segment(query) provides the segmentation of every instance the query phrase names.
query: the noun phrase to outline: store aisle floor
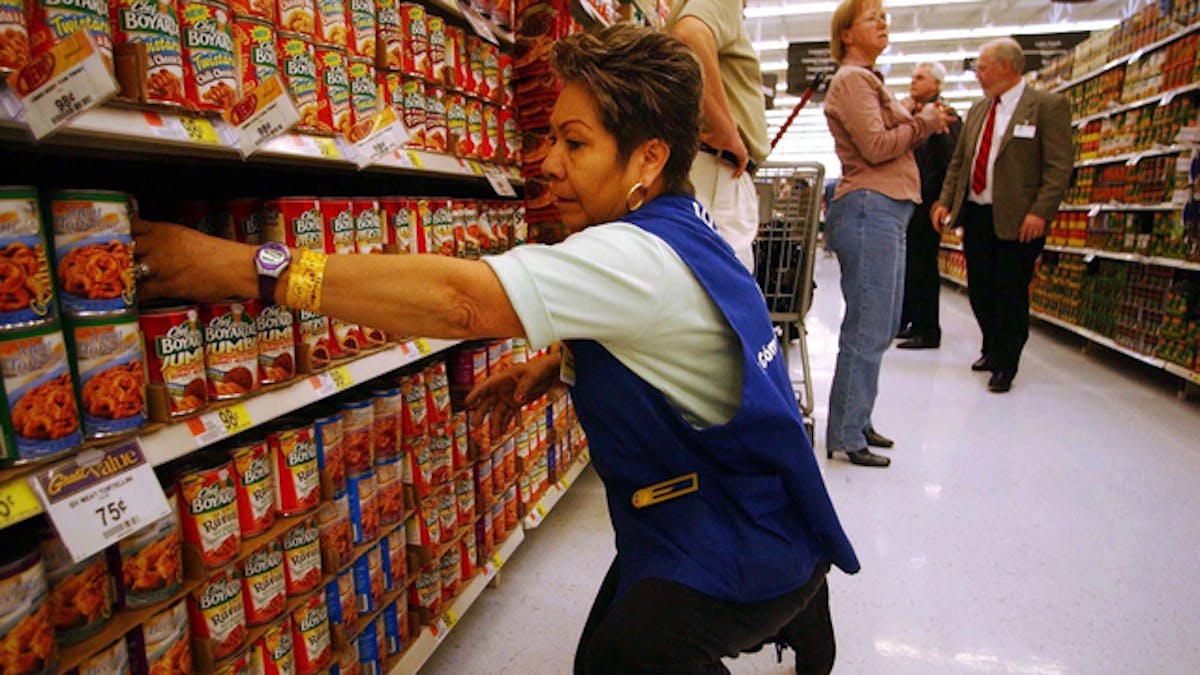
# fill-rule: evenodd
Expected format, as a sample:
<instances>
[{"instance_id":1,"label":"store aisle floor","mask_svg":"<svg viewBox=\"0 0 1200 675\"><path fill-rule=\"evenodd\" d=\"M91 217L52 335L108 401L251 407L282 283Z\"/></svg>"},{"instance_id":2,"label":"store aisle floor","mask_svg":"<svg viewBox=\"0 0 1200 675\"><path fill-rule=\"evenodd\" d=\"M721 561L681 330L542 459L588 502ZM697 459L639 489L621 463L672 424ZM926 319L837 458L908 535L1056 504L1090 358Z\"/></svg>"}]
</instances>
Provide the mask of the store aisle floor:
<instances>
[{"instance_id":1,"label":"store aisle floor","mask_svg":"<svg viewBox=\"0 0 1200 675\"><path fill-rule=\"evenodd\" d=\"M1013 392L1001 396L985 391L986 375L967 369L978 352L978 334L964 294L945 287L942 294L943 348L909 353L892 349L885 358L874 426L897 441L891 468L879 470L824 459L825 405L817 405L817 455L836 505L864 566L860 575L831 574L832 610L840 644L836 673L906 675L949 673L1092 674L1191 674L1200 667L1200 404L1176 400L1178 381L1095 347L1083 355L1079 339L1043 325L1034 327ZM614 552L600 482L590 468L504 568L500 589L486 591L422 672L432 675L551 675L570 672L575 645L593 596ZM820 258L809 342L818 402L826 400L834 363L841 305L836 261ZM728 663L735 674L792 672L790 655L778 666L770 649Z\"/></svg>"}]
</instances>

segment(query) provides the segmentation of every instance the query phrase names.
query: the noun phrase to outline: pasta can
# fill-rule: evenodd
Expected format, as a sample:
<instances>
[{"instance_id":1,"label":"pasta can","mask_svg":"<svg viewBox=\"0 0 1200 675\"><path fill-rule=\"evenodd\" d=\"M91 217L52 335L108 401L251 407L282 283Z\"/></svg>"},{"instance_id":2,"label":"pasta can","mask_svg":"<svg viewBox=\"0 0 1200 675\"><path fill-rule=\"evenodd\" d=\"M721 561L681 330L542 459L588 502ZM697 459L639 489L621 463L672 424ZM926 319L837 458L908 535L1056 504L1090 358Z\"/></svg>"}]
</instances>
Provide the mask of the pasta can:
<instances>
[{"instance_id":1,"label":"pasta can","mask_svg":"<svg viewBox=\"0 0 1200 675\"><path fill-rule=\"evenodd\" d=\"M127 644L124 639L119 639L85 659L74 669L68 671L69 675L129 675L131 671L131 664Z\"/></svg>"},{"instance_id":2,"label":"pasta can","mask_svg":"<svg viewBox=\"0 0 1200 675\"><path fill-rule=\"evenodd\" d=\"M284 557L284 566L286 582L286 590L288 597L297 597L315 589L321 584L322 572L319 527L315 518L306 518L284 534L282 538Z\"/></svg>"},{"instance_id":3,"label":"pasta can","mask_svg":"<svg viewBox=\"0 0 1200 675\"><path fill-rule=\"evenodd\" d=\"M278 35L278 54L280 61L280 69L289 92L301 117L296 130L311 132L326 132L330 130L322 125L320 106L320 83L314 45L310 37L297 33L286 32L282 23Z\"/></svg>"},{"instance_id":4,"label":"pasta can","mask_svg":"<svg viewBox=\"0 0 1200 675\"><path fill-rule=\"evenodd\" d=\"M275 26L271 21L249 16L239 16L235 14L232 25L232 34L236 52L241 91L246 94L271 77L279 73L279 59L277 51L277 36Z\"/></svg>"},{"instance_id":5,"label":"pasta can","mask_svg":"<svg viewBox=\"0 0 1200 675\"><path fill-rule=\"evenodd\" d=\"M98 553L77 563L48 522L40 537L39 547L45 566L46 581L49 588L49 602L51 619L55 632L55 639L61 644L75 644L98 632L112 616L116 603L115 593L106 555Z\"/></svg>"},{"instance_id":6,"label":"pasta can","mask_svg":"<svg viewBox=\"0 0 1200 675\"><path fill-rule=\"evenodd\" d=\"M25 9L30 55L36 57L50 50L54 44L81 30L87 32L106 65L109 73L113 73L113 44L108 3L104 0L86 0L78 2L64 2L60 0L26 0Z\"/></svg>"},{"instance_id":7,"label":"pasta can","mask_svg":"<svg viewBox=\"0 0 1200 675\"><path fill-rule=\"evenodd\" d=\"M315 0L316 38L319 43L336 46L343 49L347 48L348 34L346 0Z\"/></svg>"},{"instance_id":8,"label":"pasta can","mask_svg":"<svg viewBox=\"0 0 1200 675\"><path fill-rule=\"evenodd\" d=\"M491 152L490 146L486 143L483 125L483 103L476 99L468 98L465 107L467 133L470 140L469 154L473 157L482 158Z\"/></svg>"},{"instance_id":9,"label":"pasta can","mask_svg":"<svg viewBox=\"0 0 1200 675\"><path fill-rule=\"evenodd\" d=\"M295 321L292 311L281 305L273 305L262 307L258 314L256 323L258 338L258 375L261 386L288 381L296 374L296 350Z\"/></svg>"},{"instance_id":10,"label":"pasta can","mask_svg":"<svg viewBox=\"0 0 1200 675\"><path fill-rule=\"evenodd\" d=\"M449 484L439 493L437 504L437 512L439 520L440 543L446 543L453 540L457 532L458 518L458 508L454 484Z\"/></svg>"},{"instance_id":11,"label":"pasta can","mask_svg":"<svg viewBox=\"0 0 1200 675\"><path fill-rule=\"evenodd\" d=\"M440 485L449 481L452 473L453 456L452 435L448 433L445 425L432 425L428 434L429 450L431 458L432 472L431 476L433 484Z\"/></svg>"},{"instance_id":12,"label":"pasta can","mask_svg":"<svg viewBox=\"0 0 1200 675\"><path fill-rule=\"evenodd\" d=\"M353 121L351 93L346 54L344 48L325 45L316 45L314 54L316 61L320 86L324 92L324 97L319 96L321 124L343 135L349 134ZM329 200L321 199L322 209Z\"/></svg>"},{"instance_id":13,"label":"pasta can","mask_svg":"<svg viewBox=\"0 0 1200 675\"><path fill-rule=\"evenodd\" d=\"M346 473L343 442L343 422L339 412L326 413L314 420L314 434L317 446L318 464L323 496L327 498L333 498L346 490Z\"/></svg>"},{"instance_id":14,"label":"pasta can","mask_svg":"<svg viewBox=\"0 0 1200 675\"><path fill-rule=\"evenodd\" d=\"M423 373L417 372L400 377L400 386L404 402L402 409L402 435L404 438L423 435L427 432L428 410L427 393Z\"/></svg>"},{"instance_id":15,"label":"pasta can","mask_svg":"<svg viewBox=\"0 0 1200 675\"><path fill-rule=\"evenodd\" d=\"M498 108L490 104L481 105L482 124L482 145L479 158L489 162L499 162L503 157L503 137L499 125Z\"/></svg>"},{"instance_id":16,"label":"pasta can","mask_svg":"<svg viewBox=\"0 0 1200 675\"><path fill-rule=\"evenodd\" d=\"M426 31L428 36L429 50L429 79L434 82L447 83L447 53L446 44L447 40L445 18L431 14L426 15Z\"/></svg>"},{"instance_id":17,"label":"pasta can","mask_svg":"<svg viewBox=\"0 0 1200 675\"><path fill-rule=\"evenodd\" d=\"M159 612L128 633L126 637L133 672L137 675L148 675L162 673L191 673L193 668L187 601L182 600L174 605Z\"/></svg>"},{"instance_id":18,"label":"pasta can","mask_svg":"<svg viewBox=\"0 0 1200 675\"><path fill-rule=\"evenodd\" d=\"M276 7L277 25L280 31L286 31L306 36L311 39L315 34L316 26L315 5L313 0L276 0Z\"/></svg>"},{"instance_id":19,"label":"pasta can","mask_svg":"<svg viewBox=\"0 0 1200 675\"><path fill-rule=\"evenodd\" d=\"M421 222L421 227L425 243L425 252L449 256L455 256L453 229L453 213L450 199L433 199L425 200L428 206L428 213L422 213Z\"/></svg>"},{"instance_id":20,"label":"pasta can","mask_svg":"<svg viewBox=\"0 0 1200 675\"><path fill-rule=\"evenodd\" d=\"M145 347L150 395L153 401L155 391L159 392L166 417L173 418L186 416L204 407L208 400L208 386L205 371L204 342L198 319L200 311L192 305L143 310L139 318Z\"/></svg>"},{"instance_id":21,"label":"pasta can","mask_svg":"<svg viewBox=\"0 0 1200 675\"><path fill-rule=\"evenodd\" d=\"M439 86L431 84L426 86L425 149L430 151L445 153L448 147L447 112L445 97L445 90Z\"/></svg>"},{"instance_id":22,"label":"pasta can","mask_svg":"<svg viewBox=\"0 0 1200 675\"><path fill-rule=\"evenodd\" d=\"M498 79L500 87L499 96L495 98L496 102L502 105L508 106L514 104L512 87L513 79L513 56L502 52L499 56L498 61L499 72Z\"/></svg>"},{"instance_id":23,"label":"pasta can","mask_svg":"<svg viewBox=\"0 0 1200 675\"><path fill-rule=\"evenodd\" d=\"M389 388L373 390L372 395L374 430L374 460L376 464L387 461L394 461L399 457L401 450L401 420L403 404L403 397L400 387L389 387Z\"/></svg>"},{"instance_id":24,"label":"pasta can","mask_svg":"<svg viewBox=\"0 0 1200 675\"><path fill-rule=\"evenodd\" d=\"M210 203L206 200L189 200L177 204L176 214L180 224L203 234L213 235L217 232L213 220L213 215Z\"/></svg>"},{"instance_id":25,"label":"pasta can","mask_svg":"<svg viewBox=\"0 0 1200 675\"><path fill-rule=\"evenodd\" d=\"M53 319L55 310L54 289L36 188L19 187L0 187L0 268L3 272L4 282L0 292L0 328L4 329L41 324Z\"/></svg>"},{"instance_id":26,"label":"pasta can","mask_svg":"<svg viewBox=\"0 0 1200 675\"><path fill-rule=\"evenodd\" d=\"M128 196L122 193L102 191L57 191L49 195L53 227L56 277L61 294L60 301L65 313L72 315L88 315L129 311L136 303L133 274L131 222Z\"/></svg>"},{"instance_id":27,"label":"pasta can","mask_svg":"<svg viewBox=\"0 0 1200 675\"><path fill-rule=\"evenodd\" d=\"M404 509L404 495L400 457L394 457L375 464L377 487L379 518L382 525L389 525L401 521Z\"/></svg>"},{"instance_id":28,"label":"pasta can","mask_svg":"<svg viewBox=\"0 0 1200 675\"><path fill-rule=\"evenodd\" d=\"M356 252L355 237L355 221L350 198L322 198L320 204L323 228L324 250L330 254L351 254ZM357 353L361 347L363 339L361 329L355 324L342 321L338 319L330 319L330 345L333 358L339 358Z\"/></svg>"},{"instance_id":29,"label":"pasta can","mask_svg":"<svg viewBox=\"0 0 1200 675\"><path fill-rule=\"evenodd\" d=\"M177 478L177 487L181 503L180 513L185 547L206 568L215 568L235 559L241 544L237 498L236 477L231 461L213 455L198 459L195 463L182 467Z\"/></svg>"},{"instance_id":30,"label":"pasta can","mask_svg":"<svg viewBox=\"0 0 1200 675\"><path fill-rule=\"evenodd\" d=\"M418 572L415 583L409 587L409 606L422 608L435 615L439 613L441 608L441 585L440 560L435 560Z\"/></svg>"},{"instance_id":31,"label":"pasta can","mask_svg":"<svg viewBox=\"0 0 1200 675\"><path fill-rule=\"evenodd\" d=\"M375 60L376 56L376 16L374 0L347 0L348 6L348 27L349 33L347 43L349 53L355 56Z\"/></svg>"},{"instance_id":32,"label":"pasta can","mask_svg":"<svg viewBox=\"0 0 1200 675\"><path fill-rule=\"evenodd\" d=\"M290 247L305 248L315 251L325 251L325 246L320 203L315 197L285 197L266 201L263 208L263 240L282 243Z\"/></svg>"},{"instance_id":33,"label":"pasta can","mask_svg":"<svg viewBox=\"0 0 1200 675\"><path fill-rule=\"evenodd\" d=\"M470 527L460 541L460 555L462 563L462 577L464 580L472 578L478 572L478 552L476 534L476 528Z\"/></svg>"},{"instance_id":34,"label":"pasta can","mask_svg":"<svg viewBox=\"0 0 1200 675\"><path fill-rule=\"evenodd\" d=\"M200 318L204 334L206 375L209 400L222 400L240 398L258 389L258 341L257 318L259 304L255 299L236 302L211 303L200 305Z\"/></svg>"},{"instance_id":35,"label":"pasta can","mask_svg":"<svg viewBox=\"0 0 1200 675\"><path fill-rule=\"evenodd\" d=\"M19 675L48 675L53 672L57 655L44 564L37 547L31 547L27 536L22 536L12 529L3 533L3 545L0 550L0 639L15 661L11 671L7 664L4 672Z\"/></svg>"},{"instance_id":36,"label":"pasta can","mask_svg":"<svg viewBox=\"0 0 1200 675\"><path fill-rule=\"evenodd\" d=\"M265 439L258 439L228 450L236 478L237 499L241 537L247 539L267 531L275 523L275 492L271 456Z\"/></svg>"},{"instance_id":37,"label":"pasta can","mask_svg":"<svg viewBox=\"0 0 1200 675\"><path fill-rule=\"evenodd\" d=\"M519 126L517 117L513 109L503 108L498 113L500 128L500 132L503 139L504 158L508 164L519 164L521 143Z\"/></svg>"},{"instance_id":38,"label":"pasta can","mask_svg":"<svg viewBox=\"0 0 1200 675\"><path fill-rule=\"evenodd\" d=\"M495 102L503 98L500 76L500 50L497 46L485 41L481 41L482 69L484 84L479 89L479 93L482 98Z\"/></svg>"},{"instance_id":39,"label":"pasta can","mask_svg":"<svg viewBox=\"0 0 1200 675\"><path fill-rule=\"evenodd\" d=\"M450 94L445 103L445 115L448 145L453 154L462 157L470 156L474 149L467 128L466 96L459 94Z\"/></svg>"},{"instance_id":40,"label":"pasta can","mask_svg":"<svg viewBox=\"0 0 1200 675\"><path fill-rule=\"evenodd\" d=\"M362 675L361 665L358 660L357 649L349 649L335 652L335 657L337 662L332 665L330 671L330 675Z\"/></svg>"},{"instance_id":41,"label":"pasta can","mask_svg":"<svg viewBox=\"0 0 1200 675\"><path fill-rule=\"evenodd\" d=\"M404 483L413 487L418 497L423 497L429 494L431 487L433 466L429 448L428 438L424 435L412 436L405 435L403 439L403 456L407 458L407 463L403 468Z\"/></svg>"},{"instance_id":42,"label":"pasta can","mask_svg":"<svg viewBox=\"0 0 1200 675\"><path fill-rule=\"evenodd\" d=\"M332 658L331 639L328 615L323 594L314 594L310 599L292 613L293 641L296 657L296 675L313 675L330 664Z\"/></svg>"},{"instance_id":43,"label":"pasta can","mask_svg":"<svg viewBox=\"0 0 1200 675\"><path fill-rule=\"evenodd\" d=\"M250 671L252 663L252 655L250 650L245 650L232 657L228 657L224 662L216 666L211 675L256 675Z\"/></svg>"},{"instance_id":44,"label":"pasta can","mask_svg":"<svg viewBox=\"0 0 1200 675\"><path fill-rule=\"evenodd\" d=\"M241 97L240 83L235 56L231 23L232 17L226 4L212 0L182 0L181 5L184 81L187 103L192 109L224 112L232 107Z\"/></svg>"},{"instance_id":45,"label":"pasta can","mask_svg":"<svg viewBox=\"0 0 1200 675\"><path fill-rule=\"evenodd\" d=\"M292 629L290 619L286 616L282 621L272 626L256 641L251 653L252 664L251 669L256 675L292 675L295 671L295 661Z\"/></svg>"},{"instance_id":46,"label":"pasta can","mask_svg":"<svg viewBox=\"0 0 1200 675\"><path fill-rule=\"evenodd\" d=\"M255 198L244 198L224 202L219 210L216 219L216 235L225 239L258 246L262 241L262 200ZM270 53L274 56L275 42L273 39L270 44Z\"/></svg>"},{"instance_id":47,"label":"pasta can","mask_svg":"<svg viewBox=\"0 0 1200 675\"><path fill-rule=\"evenodd\" d=\"M417 516L406 521L406 536L410 545L423 548L430 548L438 545L441 541L440 516L440 494L423 501Z\"/></svg>"},{"instance_id":48,"label":"pasta can","mask_svg":"<svg viewBox=\"0 0 1200 675\"><path fill-rule=\"evenodd\" d=\"M115 47L120 48L127 44L145 50L145 70L137 73L139 87L134 91L122 93L130 98L139 98L146 102L179 106L185 104L184 73L178 4L167 0L113 0L110 4Z\"/></svg>"},{"instance_id":49,"label":"pasta can","mask_svg":"<svg viewBox=\"0 0 1200 675\"><path fill-rule=\"evenodd\" d=\"M406 533L404 528L399 528L384 536L381 541L381 547L385 574L386 588L389 592L402 589L406 585L407 579Z\"/></svg>"},{"instance_id":50,"label":"pasta can","mask_svg":"<svg viewBox=\"0 0 1200 675\"><path fill-rule=\"evenodd\" d=\"M454 480L454 492L457 505L457 527L463 528L475 520L475 494L473 478L467 473Z\"/></svg>"},{"instance_id":51,"label":"pasta can","mask_svg":"<svg viewBox=\"0 0 1200 675\"><path fill-rule=\"evenodd\" d=\"M431 68L429 56L429 42L426 23L426 14L424 5L413 2L401 2L398 7L401 21L401 30L404 40L404 46L402 66L401 70L411 76L428 80L431 76Z\"/></svg>"},{"instance_id":52,"label":"pasta can","mask_svg":"<svg viewBox=\"0 0 1200 675\"><path fill-rule=\"evenodd\" d=\"M332 580L327 583L325 589L326 602L331 623L342 626L344 631L348 633L352 631L357 619L357 610L353 577L353 569L345 569Z\"/></svg>"},{"instance_id":53,"label":"pasta can","mask_svg":"<svg viewBox=\"0 0 1200 675\"><path fill-rule=\"evenodd\" d=\"M407 633L407 602L405 598L391 603L385 609L383 615L386 634L386 644L389 657L401 653L405 648L408 640Z\"/></svg>"},{"instance_id":54,"label":"pasta can","mask_svg":"<svg viewBox=\"0 0 1200 675\"><path fill-rule=\"evenodd\" d=\"M279 541L273 538L251 553L243 562L241 568L241 587L246 623L251 626L266 624L276 619L285 611L287 602L284 553Z\"/></svg>"},{"instance_id":55,"label":"pasta can","mask_svg":"<svg viewBox=\"0 0 1200 675\"><path fill-rule=\"evenodd\" d=\"M12 465L54 457L71 451L81 444L82 436L73 380L68 363L67 351L62 332L57 326L49 325L6 334L0 341L0 371L3 377L3 390L0 394L4 404L0 412L0 420L3 424L3 439L4 459Z\"/></svg>"},{"instance_id":56,"label":"pasta can","mask_svg":"<svg viewBox=\"0 0 1200 675\"><path fill-rule=\"evenodd\" d=\"M467 35L465 40L467 55L467 62L469 74L468 81L468 86L464 87L465 93L485 98L489 97L490 93L484 71L486 44L482 39L474 35Z\"/></svg>"},{"instance_id":57,"label":"pasta can","mask_svg":"<svg viewBox=\"0 0 1200 675\"><path fill-rule=\"evenodd\" d=\"M451 402L447 369L444 361L437 361L422 371L427 399L427 417L429 425L445 425L451 421Z\"/></svg>"},{"instance_id":58,"label":"pasta can","mask_svg":"<svg viewBox=\"0 0 1200 675\"><path fill-rule=\"evenodd\" d=\"M353 114L353 125L357 127L368 121L372 120L382 109L378 88L376 70L374 64L371 60L360 58L350 58L348 67L351 98L351 106Z\"/></svg>"},{"instance_id":59,"label":"pasta can","mask_svg":"<svg viewBox=\"0 0 1200 675\"><path fill-rule=\"evenodd\" d=\"M461 580L462 570L461 554L458 546L452 546L440 557L440 566L442 601L448 605L458 594Z\"/></svg>"},{"instance_id":60,"label":"pasta can","mask_svg":"<svg viewBox=\"0 0 1200 675\"><path fill-rule=\"evenodd\" d=\"M208 657L208 661L216 661L235 654L243 647L247 634L240 570L235 566L230 566L214 574L188 596L188 607L193 644Z\"/></svg>"},{"instance_id":61,"label":"pasta can","mask_svg":"<svg viewBox=\"0 0 1200 675\"><path fill-rule=\"evenodd\" d=\"M385 242L384 229L379 201L373 198L355 198L350 201L355 224L355 248L358 253L383 253Z\"/></svg>"},{"instance_id":62,"label":"pasta can","mask_svg":"<svg viewBox=\"0 0 1200 675\"><path fill-rule=\"evenodd\" d=\"M275 471L275 510L282 515L296 515L310 511L320 503L321 490L317 446L312 423L298 423L294 420L284 420L284 426L269 433L268 442Z\"/></svg>"},{"instance_id":63,"label":"pasta can","mask_svg":"<svg viewBox=\"0 0 1200 675\"><path fill-rule=\"evenodd\" d=\"M274 0L229 0L231 10L236 17L243 17L254 18L268 22L274 26L276 18L276 8Z\"/></svg>"},{"instance_id":64,"label":"pasta can","mask_svg":"<svg viewBox=\"0 0 1200 675\"><path fill-rule=\"evenodd\" d=\"M397 253L409 253L414 252L411 244L412 238L413 220L417 216L411 207L411 200L404 197L382 197L380 201L384 224L385 240Z\"/></svg>"},{"instance_id":65,"label":"pasta can","mask_svg":"<svg viewBox=\"0 0 1200 675\"><path fill-rule=\"evenodd\" d=\"M471 69L467 41L468 37L465 28L455 27L454 32L454 44L456 71L456 84L453 88L457 91L469 93L475 91L476 83Z\"/></svg>"},{"instance_id":66,"label":"pasta can","mask_svg":"<svg viewBox=\"0 0 1200 675\"><path fill-rule=\"evenodd\" d=\"M353 567L357 608L360 615L371 613L379 609L386 591L386 582L383 572L382 550L380 546L372 546L368 551L355 560Z\"/></svg>"},{"instance_id":67,"label":"pasta can","mask_svg":"<svg viewBox=\"0 0 1200 675\"><path fill-rule=\"evenodd\" d=\"M80 385L83 433L86 439L110 438L135 431L144 424L146 403L145 369L142 340L136 315L68 319L66 334L72 365Z\"/></svg>"},{"instance_id":68,"label":"pasta can","mask_svg":"<svg viewBox=\"0 0 1200 675\"><path fill-rule=\"evenodd\" d=\"M332 570L340 569L351 562L353 535L350 517L349 494L343 491L328 501L322 503L317 514L317 520L321 545L323 567Z\"/></svg>"},{"instance_id":69,"label":"pasta can","mask_svg":"<svg viewBox=\"0 0 1200 675\"><path fill-rule=\"evenodd\" d=\"M7 74L20 69L28 62L30 57L29 37L22 0L0 0L0 74Z\"/></svg>"},{"instance_id":70,"label":"pasta can","mask_svg":"<svg viewBox=\"0 0 1200 675\"><path fill-rule=\"evenodd\" d=\"M354 545L366 544L378 536L380 528L377 497L377 486L374 472L348 477L348 490L350 501L350 511Z\"/></svg>"},{"instance_id":71,"label":"pasta can","mask_svg":"<svg viewBox=\"0 0 1200 675\"><path fill-rule=\"evenodd\" d=\"M381 68L394 71L402 71L404 64L405 42L397 0L375 0L377 47L377 65Z\"/></svg>"},{"instance_id":72,"label":"pasta can","mask_svg":"<svg viewBox=\"0 0 1200 675\"><path fill-rule=\"evenodd\" d=\"M467 413L463 411L453 412L450 423L453 451L453 458L452 467L455 472L467 468L471 462L469 450L468 429Z\"/></svg>"},{"instance_id":73,"label":"pasta can","mask_svg":"<svg viewBox=\"0 0 1200 675\"><path fill-rule=\"evenodd\" d=\"M426 88L424 83L415 79L402 79L398 74L388 73L388 87L392 87L394 82L399 84L399 98L403 112L402 120L410 135L407 147L422 149L426 148L426 133L427 111ZM393 93L393 106L395 100Z\"/></svg>"},{"instance_id":74,"label":"pasta can","mask_svg":"<svg viewBox=\"0 0 1200 675\"><path fill-rule=\"evenodd\" d=\"M351 476L361 475L370 471L374 462L374 409L372 400L369 398L360 400L342 402L340 406L343 425L343 452L347 474Z\"/></svg>"},{"instance_id":75,"label":"pasta can","mask_svg":"<svg viewBox=\"0 0 1200 675\"><path fill-rule=\"evenodd\" d=\"M171 513L121 541L116 547L110 547L110 567L120 568L117 587L120 607L129 608L143 608L167 600L179 590L183 580L182 538L180 528L177 491L173 488L166 490Z\"/></svg>"}]
</instances>

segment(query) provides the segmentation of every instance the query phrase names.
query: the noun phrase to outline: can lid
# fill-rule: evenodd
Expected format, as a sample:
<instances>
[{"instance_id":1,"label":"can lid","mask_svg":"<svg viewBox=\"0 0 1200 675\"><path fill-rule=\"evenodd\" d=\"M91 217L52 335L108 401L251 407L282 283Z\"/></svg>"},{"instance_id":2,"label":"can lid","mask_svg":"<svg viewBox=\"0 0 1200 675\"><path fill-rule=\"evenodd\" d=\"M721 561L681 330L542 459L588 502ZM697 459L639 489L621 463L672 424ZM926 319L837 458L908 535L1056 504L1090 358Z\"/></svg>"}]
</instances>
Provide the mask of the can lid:
<instances>
[{"instance_id":1,"label":"can lid","mask_svg":"<svg viewBox=\"0 0 1200 675\"><path fill-rule=\"evenodd\" d=\"M8 341L48 335L61 329L59 322L56 318L47 318L45 320L0 326L0 341Z\"/></svg>"},{"instance_id":2,"label":"can lid","mask_svg":"<svg viewBox=\"0 0 1200 675\"><path fill-rule=\"evenodd\" d=\"M18 185L20 186L0 186L0 197L9 197L26 196L36 198L37 194L37 188L33 186Z\"/></svg>"},{"instance_id":3,"label":"can lid","mask_svg":"<svg viewBox=\"0 0 1200 675\"><path fill-rule=\"evenodd\" d=\"M179 299L166 299L162 300L148 302L140 305L141 316L158 316L182 312L193 311L198 311L198 306Z\"/></svg>"},{"instance_id":4,"label":"can lid","mask_svg":"<svg viewBox=\"0 0 1200 675\"><path fill-rule=\"evenodd\" d=\"M88 190L73 189L69 190L61 190L53 191L48 194L49 201L68 200L116 201L123 202L129 202L129 196L127 193L108 190Z\"/></svg>"}]
</instances>

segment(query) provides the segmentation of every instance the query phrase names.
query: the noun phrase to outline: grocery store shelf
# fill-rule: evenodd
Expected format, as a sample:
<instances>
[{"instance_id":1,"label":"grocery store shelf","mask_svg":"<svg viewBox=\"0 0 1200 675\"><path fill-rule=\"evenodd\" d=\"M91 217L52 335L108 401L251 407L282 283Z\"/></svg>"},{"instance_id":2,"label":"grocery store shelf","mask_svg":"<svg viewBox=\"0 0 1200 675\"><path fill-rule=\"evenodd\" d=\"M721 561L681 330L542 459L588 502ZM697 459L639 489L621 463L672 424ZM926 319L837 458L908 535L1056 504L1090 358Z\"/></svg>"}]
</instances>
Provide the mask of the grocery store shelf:
<instances>
[{"instance_id":1,"label":"grocery store shelf","mask_svg":"<svg viewBox=\"0 0 1200 675\"><path fill-rule=\"evenodd\" d=\"M1072 120L1072 126L1080 127L1092 121L1104 119L1123 112L1140 108L1152 104L1159 103L1165 105L1176 96L1200 90L1200 83L1191 83L1156 94L1131 103L1114 106L1104 111Z\"/></svg>"},{"instance_id":2,"label":"grocery store shelf","mask_svg":"<svg viewBox=\"0 0 1200 675\"><path fill-rule=\"evenodd\" d=\"M939 242L940 248L948 250L960 251L960 253L963 249L961 244L952 243L946 242Z\"/></svg>"},{"instance_id":3,"label":"grocery store shelf","mask_svg":"<svg viewBox=\"0 0 1200 675\"><path fill-rule=\"evenodd\" d=\"M1192 150L1193 146L1189 145L1174 144L1169 146L1155 148L1142 151L1125 153L1106 157L1101 157L1078 161L1073 165L1077 168L1119 163L1126 163L1135 164L1143 158L1175 154Z\"/></svg>"},{"instance_id":4,"label":"grocery store shelf","mask_svg":"<svg viewBox=\"0 0 1200 675\"><path fill-rule=\"evenodd\" d=\"M1132 204L1110 203L1100 204L1096 203L1075 205L1067 204L1060 205L1059 209L1063 211L1087 212L1094 210L1101 212L1139 212L1172 211L1183 209L1185 205L1171 202L1152 204Z\"/></svg>"},{"instance_id":5,"label":"grocery store shelf","mask_svg":"<svg viewBox=\"0 0 1200 675\"><path fill-rule=\"evenodd\" d=\"M523 520L524 529L535 529L543 522L547 514L555 507L566 491L577 479L587 465L590 459L589 452L585 451L568 470L565 476L554 484L550 485L545 494Z\"/></svg>"},{"instance_id":6,"label":"grocery store shelf","mask_svg":"<svg viewBox=\"0 0 1200 675\"><path fill-rule=\"evenodd\" d=\"M432 8L459 19L467 20L459 4L453 0L428 0L427 4ZM483 20L498 39L502 43L510 45L514 44L514 34L510 31L501 27L492 20L484 18Z\"/></svg>"},{"instance_id":7,"label":"grocery store shelf","mask_svg":"<svg viewBox=\"0 0 1200 675\"><path fill-rule=\"evenodd\" d=\"M1149 53L1178 39L1200 30L1200 22L1181 29L1169 36L1131 53L1113 60L1097 69L1054 87L1052 91L1061 92L1075 85L1082 83L1114 68L1139 59L1144 55Z\"/></svg>"},{"instance_id":8,"label":"grocery store shelf","mask_svg":"<svg viewBox=\"0 0 1200 675\"><path fill-rule=\"evenodd\" d=\"M1165 368L1168 372L1181 378L1188 382L1196 385L1200 385L1200 372L1193 371L1174 363L1166 363Z\"/></svg>"},{"instance_id":9,"label":"grocery store shelf","mask_svg":"<svg viewBox=\"0 0 1200 675\"><path fill-rule=\"evenodd\" d=\"M498 549L482 573L466 584L458 597L442 615L433 626L425 626L395 665L388 671L389 675L411 675L423 667L438 647L453 630L459 620L470 608L524 540L525 536L524 530L518 526Z\"/></svg>"},{"instance_id":10,"label":"grocery store shelf","mask_svg":"<svg viewBox=\"0 0 1200 675\"><path fill-rule=\"evenodd\" d=\"M1036 310L1031 309L1030 314L1034 317L1079 335L1091 341L1123 354L1129 357L1156 368L1165 369L1167 364L1164 360L1149 356L1123 346L1109 338L1067 321Z\"/></svg>"},{"instance_id":11,"label":"grocery store shelf","mask_svg":"<svg viewBox=\"0 0 1200 675\"><path fill-rule=\"evenodd\" d=\"M1045 250L1103 258L1127 262L1182 269L1200 271L1200 262L1194 262L1172 258L1153 256L1147 256L1134 253L1116 252L1099 249L1052 245L1046 245Z\"/></svg>"},{"instance_id":12,"label":"grocery store shelf","mask_svg":"<svg viewBox=\"0 0 1200 675\"><path fill-rule=\"evenodd\" d=\"M966 288L967 284L965 280L948 274L943 272L939 272L939 276L944 280L952 283L961 287Z\"/></svg>"}]
</instances>

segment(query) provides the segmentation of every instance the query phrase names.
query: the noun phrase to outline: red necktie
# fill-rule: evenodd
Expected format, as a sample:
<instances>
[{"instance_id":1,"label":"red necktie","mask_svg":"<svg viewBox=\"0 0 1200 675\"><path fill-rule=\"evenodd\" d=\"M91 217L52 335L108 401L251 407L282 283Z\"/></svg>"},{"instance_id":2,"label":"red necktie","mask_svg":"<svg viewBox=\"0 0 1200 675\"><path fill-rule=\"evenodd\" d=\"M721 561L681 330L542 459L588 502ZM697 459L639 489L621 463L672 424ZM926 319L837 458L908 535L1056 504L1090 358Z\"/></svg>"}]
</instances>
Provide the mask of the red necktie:
<instances>
[{"instance_id":1,"label":"red necktie","mask_svg":"<svg viewBox=\"0 0 1200 675\"><path fill-rule=\"evenodd\" d=\"M974 193L978 194L983 192L987 184L987 173L991 146L994 133L994 123L998 106L997 101L993 99L980 143L973 170L971 188Z\"/></svg>"}]
</instances>

